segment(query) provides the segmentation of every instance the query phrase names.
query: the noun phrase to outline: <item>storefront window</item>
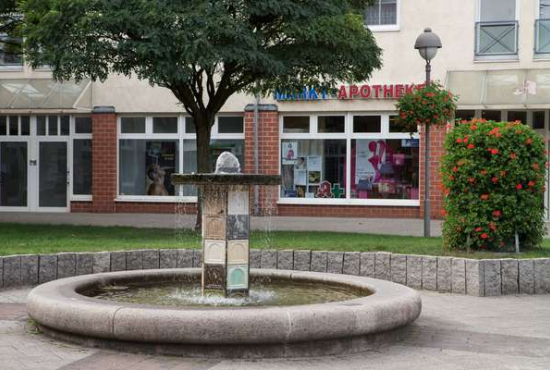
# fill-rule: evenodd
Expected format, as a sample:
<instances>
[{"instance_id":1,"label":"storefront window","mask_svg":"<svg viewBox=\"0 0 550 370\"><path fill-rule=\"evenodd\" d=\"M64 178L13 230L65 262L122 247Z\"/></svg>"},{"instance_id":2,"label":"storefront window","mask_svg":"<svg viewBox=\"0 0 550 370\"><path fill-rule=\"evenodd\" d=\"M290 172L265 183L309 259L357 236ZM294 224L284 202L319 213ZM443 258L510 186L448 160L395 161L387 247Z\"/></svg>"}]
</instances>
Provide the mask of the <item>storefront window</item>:
<instances>
[{"instance_id":1,"label":"storefront window","mask_svg":"<svg viewBox=\"0 0 550 370\"><path fill-rule=\"evenodd\" d=\"M282 178L281 197L288 198L345 198L346 140L281 140L281 174Z\"/></svg>"},{"instance_id":2,"label":"storefront window","mask_svg":"<svg viewBox=\"0 0 550 370\"><path fill-rule=\"evenodd\" d=\"M285 116L283 119L283 133L309 133L310 129L310 116Z\"/></svg>"},{"instance_id":3,"label":"storefront window","mask_svg":"<svg viewBox=\"0 0 550 370\"><path fill-rule=\"evenodd\" d=\"M521 122L524 124L527 124L527 111L508 111L508 117L507 121L510 122L520 121Z\"/></svg>"},{"instance_id":4,"label":"storefront window","mask_svg":"<svg viewBox=\"0 0 550 370\"><path fill-rule=\"evenodd\" d=\"M351 197L359 199L404 199L415 200L419 199L419 187L418 183L419 175L419 139L389 139L385 140L369 139L352 140L351 153L351 170L352 176Z\"/></svg>"},{"instance_id":5,"label":"storefront window","mask_svg":"<svg viewBox=\"0 0 550 370\"><path fill-rule=\"evenodd\" d=\"M120 140L120 164L119 168L120 184L120 195L163 196L175 195L175 189L171 182L171 174L178 171L179 155L177 140Z\"/></svg>"},{"instance_id":6,"label":"storefront window","mask_svg":"<svg viewBox=\"0 0 550 370\"><path fill-rule=\"evenodd\" d=\"M75 139L73 142L73 195L92 195L92 139Z\"/></svg>"}]
</instances>

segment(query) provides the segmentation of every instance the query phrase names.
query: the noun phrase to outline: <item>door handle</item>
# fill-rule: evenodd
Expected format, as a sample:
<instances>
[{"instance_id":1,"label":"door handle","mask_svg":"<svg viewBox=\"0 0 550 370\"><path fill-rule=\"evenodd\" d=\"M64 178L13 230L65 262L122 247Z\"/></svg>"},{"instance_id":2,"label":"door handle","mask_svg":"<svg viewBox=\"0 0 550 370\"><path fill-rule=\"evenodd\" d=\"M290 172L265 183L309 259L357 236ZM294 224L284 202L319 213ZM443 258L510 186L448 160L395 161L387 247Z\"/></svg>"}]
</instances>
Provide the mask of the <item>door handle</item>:
<instances>
[{"instance_id":1,"label":"door handle","mask_svg":"<svg viewBox=\"0 0 550 370\"><path fill-rule=\"evenodd\" d=\"M37 160L35 159L33 160L29 160L29 165L33 166L37 166Z\"/></svg>"}]
</instances>

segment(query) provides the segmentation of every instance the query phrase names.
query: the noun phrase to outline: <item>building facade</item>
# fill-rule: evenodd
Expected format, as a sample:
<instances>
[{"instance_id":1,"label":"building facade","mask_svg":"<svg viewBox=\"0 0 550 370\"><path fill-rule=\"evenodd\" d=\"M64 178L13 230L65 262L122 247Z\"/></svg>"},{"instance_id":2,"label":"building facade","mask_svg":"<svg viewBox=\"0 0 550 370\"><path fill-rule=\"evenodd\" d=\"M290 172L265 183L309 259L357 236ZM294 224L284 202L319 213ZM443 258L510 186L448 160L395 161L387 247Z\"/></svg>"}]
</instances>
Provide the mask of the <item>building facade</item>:
<instances>
[{"instance_id":1,"label":"building facade","mask_svg":"<svg viewBox=\"0 0 550 370\"><path fill-rule=\"evenodd\" d=\"M375 72L371 80L356 84L342 83L335 94L307 89L293 95L278 93L257 102L253 96L237 95L229 100L217 117L212 136L212 161L223 151L232 151L250 173L281 174L284 183L278 188L258 189L256 211L261 214L358 217L423 217L423 133L403 133L392 123L397 98L424 80L424 61L413 47L416 38L429 26L441 37L443 47L433 61L432 77L460 96L457 118L479 117L497 120L519 120L531 126L548 140L550 125L550 0L380 0L366 11L366 22L383 50L383 68ZM113 75L103 83L89 81L56 83L47 68L31 71L22 60L8 35L0 35L0 136L0 211L125 212L195 212L196 190L192 187L175 188L170 182L171 173L196 171L196 146L193 122L170 92L134 78ZM445 128L435 130L431 140L431 197L433 217L441 217L442 197L438 173L445 135Z\"/></svg>"}]
</instances>

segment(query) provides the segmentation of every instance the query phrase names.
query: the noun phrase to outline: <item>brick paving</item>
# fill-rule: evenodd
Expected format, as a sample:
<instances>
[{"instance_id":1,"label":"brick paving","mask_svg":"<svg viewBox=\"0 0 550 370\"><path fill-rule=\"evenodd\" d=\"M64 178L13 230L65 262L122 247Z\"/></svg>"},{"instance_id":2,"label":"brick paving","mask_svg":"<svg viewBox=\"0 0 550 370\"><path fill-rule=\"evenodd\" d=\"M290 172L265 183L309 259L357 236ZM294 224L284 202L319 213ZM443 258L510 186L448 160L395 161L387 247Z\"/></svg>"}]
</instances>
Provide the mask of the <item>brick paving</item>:
<instances>
[{"instance_id":1,"label":"brick paving","mask_svg":"<svg viewBox=\"0 0 550 370\"><path fill-rule=\"evenodd\" d=\"M219 360L197 359L132 354L86 348L53 340L35 331L25 312L24 300L31 288L0 290L0 370L7 370L178 370L219 370L278 369L333 370L337 369L456 370L478 370L535 369L546 370L550 368L550 295L526 296L514 296L483 298L426 292L422 292L423 314L411 327L407 339L395 345L384 347L378 350L352 355L316 358L245 360Z\"/></svg>"}]
</instances>

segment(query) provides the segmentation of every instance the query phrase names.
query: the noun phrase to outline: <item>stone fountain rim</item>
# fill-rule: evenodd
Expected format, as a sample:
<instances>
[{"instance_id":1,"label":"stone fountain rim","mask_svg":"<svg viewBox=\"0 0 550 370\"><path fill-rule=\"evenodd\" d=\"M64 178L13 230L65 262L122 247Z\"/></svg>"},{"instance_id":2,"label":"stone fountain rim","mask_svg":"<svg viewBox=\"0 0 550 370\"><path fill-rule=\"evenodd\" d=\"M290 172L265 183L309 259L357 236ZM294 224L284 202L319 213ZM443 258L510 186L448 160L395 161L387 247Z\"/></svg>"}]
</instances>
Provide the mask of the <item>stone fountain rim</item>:
<instances>
[{"instance_id":1,"label":"stone fountain rim","mask_svg":"<svg viewBox=\"0 0 550 370\"><path fill-rule=\"evenodd\" d=\"M275 175L251 174L231 173L193 173L189 174L171 174L171 180L173 185L281 185L281 175Z\"/></svg>"}]
</instances>

